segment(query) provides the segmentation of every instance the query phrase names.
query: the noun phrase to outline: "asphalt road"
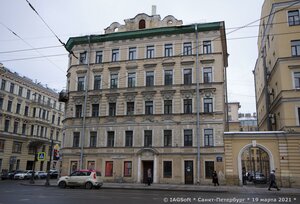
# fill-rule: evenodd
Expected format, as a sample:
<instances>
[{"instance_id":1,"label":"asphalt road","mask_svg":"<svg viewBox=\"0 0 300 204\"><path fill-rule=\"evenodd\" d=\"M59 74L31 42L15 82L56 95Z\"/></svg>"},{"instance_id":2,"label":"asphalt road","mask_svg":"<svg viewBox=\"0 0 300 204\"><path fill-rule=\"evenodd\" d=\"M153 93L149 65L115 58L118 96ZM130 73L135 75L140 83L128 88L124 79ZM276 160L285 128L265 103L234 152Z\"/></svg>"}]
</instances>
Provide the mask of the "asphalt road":
<instances>
[{"instance_id":1,"label":"asphalt road","mask_svg":"<svg viewBox=\"0 0 300 204\"><path fill-rule=\"evenodd\" d=\"M31 186L26 186L20 185L20 183L16 181L0 181L0 204L78 204L145 204L168 203L295 203L293 204L300 203L300 194L295 195L285 194L279 194L275 191L271 194L267 195L263 193L259 194L243 193L225 193L195 192L173 191L143 190L106 189L88 190L79 188L71 189L60 189L57 187Z\"/></svg>"}]
</instances>

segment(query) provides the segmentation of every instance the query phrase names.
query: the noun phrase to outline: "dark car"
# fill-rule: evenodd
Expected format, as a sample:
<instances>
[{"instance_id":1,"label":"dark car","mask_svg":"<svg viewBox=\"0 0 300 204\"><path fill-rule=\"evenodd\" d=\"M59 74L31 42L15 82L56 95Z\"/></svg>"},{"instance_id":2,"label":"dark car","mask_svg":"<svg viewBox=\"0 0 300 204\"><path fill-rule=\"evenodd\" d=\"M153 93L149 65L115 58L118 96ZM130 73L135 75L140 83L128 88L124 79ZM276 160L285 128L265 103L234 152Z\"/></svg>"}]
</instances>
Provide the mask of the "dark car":
<instances>
[{"instance_id":1,"label":"dark car","mask_svg":"<svg viewBox=\"0 0 300 204\"><path fill-rule=\"evenodd\" d=\"M58 177L58 171L56 170L50 170L49 173L51 179L57 179Z\"/></svg>"},{"instance_id":2,"label":"dark car","mask_svg":"<svg viewBox=\"0 0 300 204\"><path fill-rule=\"evenodd\" d=\"M264 174L260 172L256 172L254 177L253 178L253 182L256 183L263 183L263 184L267 183L267 179Z\"/></svg>"}]
</instances>

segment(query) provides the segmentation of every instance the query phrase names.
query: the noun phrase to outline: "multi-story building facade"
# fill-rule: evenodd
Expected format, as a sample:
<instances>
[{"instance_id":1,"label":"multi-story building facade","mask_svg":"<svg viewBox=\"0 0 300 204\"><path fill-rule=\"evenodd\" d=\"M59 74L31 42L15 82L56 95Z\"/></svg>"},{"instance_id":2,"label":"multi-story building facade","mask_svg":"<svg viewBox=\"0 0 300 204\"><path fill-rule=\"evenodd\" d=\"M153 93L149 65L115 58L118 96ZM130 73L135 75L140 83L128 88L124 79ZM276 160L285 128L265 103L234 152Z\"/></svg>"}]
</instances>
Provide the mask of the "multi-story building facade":
<instances>
[{"instance_id":1,"label":"multi-story building facade","mask_svg":"<svg viewBox=\"0 0 300 204\"><path fill-rule=\"evenodd\" d=\"M65 132L64 145L62 151L62 174L68 174L77 168L93 168L101 170L105 181L143 182L148 169L152 169L154 183L184 183L211 182L212 170L218 171L221 182L224 177L224 152L223 137L225 122L225 113L227 52L224 22L220 22L186 25L172 16L167 16L162 21L159 15L139 14L133 18L125 20L125 26L115 22L105 29L105 34L69 38L66 47L71 52L67 77L67 92L61 94L60 100L66 102L66 117L64 121ZM200 87L197 94L197 79Z\"/></svg>"},{"instance_id":2,"label":"multi-story building facade","mask_svg":"<svg viewBox=\"0 0 300 204\"><path fill-rule=\"evenodd\" d=\"M62 137L62 121L64 117L64 104L58 101L59 94L50 89L34 82L28 78L11 71L0 64L0 139L0 170L4 171L32 169L35 158L35 152L46 152L46 160L36 162L35 170L46 170L50 165L50 157L49 148L53 139L53 145L60 144ZM55 167L56 160L52 165Z\"/></svg>"},{"instance_id":3,"label":"multi-story building facade","mask_svg":"<svg viewBox=\"0 0 300 204\"><path fill-rule=\"evenodd\" d=\"M300 86L300 39L299 35L300 29L300 2L296 0L266 0L263 5L262 9L258 41L258 48L259 54L254 71L256 95L258 122L258 126L259 130L281 130L293 132L300 132L300 94L299 90Z\"/></svg>"},{"instance_id":4,"label":"multi-story building facade","mask_svg":"<svg viewBox=\"0 0 300 204\"><path fill-rule=\"evenodd\" d=\"M239 116L238 121L239 119L240 125L240 131L258 131L257 122L257 118L256 113L250 114L252 113L240 113Z\"/></svg>"}]
</instances>

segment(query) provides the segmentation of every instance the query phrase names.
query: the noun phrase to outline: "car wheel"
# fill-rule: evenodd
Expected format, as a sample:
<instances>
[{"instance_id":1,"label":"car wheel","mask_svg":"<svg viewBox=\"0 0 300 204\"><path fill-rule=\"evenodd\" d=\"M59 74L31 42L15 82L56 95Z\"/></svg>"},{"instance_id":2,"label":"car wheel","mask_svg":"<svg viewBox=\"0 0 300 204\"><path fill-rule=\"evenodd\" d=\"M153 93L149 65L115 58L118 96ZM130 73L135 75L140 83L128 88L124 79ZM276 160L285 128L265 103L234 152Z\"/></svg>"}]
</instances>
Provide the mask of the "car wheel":
<instances>
[{"instance_id":1,"label":"car wheel","mask_svg":"<svg viewBox=\"0 0 300 204\"><path fill-rule=\"evenodd\" d=\"M87 182L85 185L85 188L88 189L92 189L93 185L91 182Z\"/></svg>"},{"instance_id":2,"label":"car wheel","mask_svg":"<svg viewBox=\"0 0 300 204\"><path fill-rule=\"evenodd\" d=\"M59 187L62 188L66 188L66 186L67 186L65 181L61 181L60 183L59 181Z\"/></svg>"}]
</instances>

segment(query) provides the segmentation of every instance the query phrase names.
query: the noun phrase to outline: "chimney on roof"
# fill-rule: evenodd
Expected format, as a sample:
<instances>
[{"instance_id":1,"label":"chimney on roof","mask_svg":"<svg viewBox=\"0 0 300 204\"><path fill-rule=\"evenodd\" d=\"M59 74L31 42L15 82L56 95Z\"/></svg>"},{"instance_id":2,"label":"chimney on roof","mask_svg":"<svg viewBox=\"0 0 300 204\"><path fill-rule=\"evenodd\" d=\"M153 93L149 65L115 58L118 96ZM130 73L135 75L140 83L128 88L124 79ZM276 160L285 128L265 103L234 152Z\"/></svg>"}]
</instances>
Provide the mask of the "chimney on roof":
<instances>
[{"instance_id":1,"label":"chimney on roof","mask_svg":"<svg viewBox=\"0 0 300 204\"><path fill-rule=\"evenodd\" d=\"M152 5L152 16L156 15L156 5Z\"/></svg>"}]
</instances>

